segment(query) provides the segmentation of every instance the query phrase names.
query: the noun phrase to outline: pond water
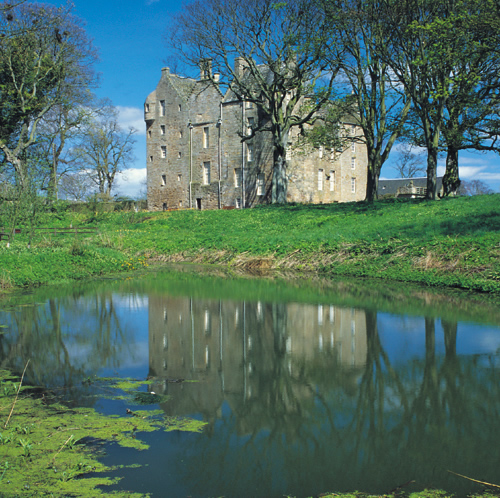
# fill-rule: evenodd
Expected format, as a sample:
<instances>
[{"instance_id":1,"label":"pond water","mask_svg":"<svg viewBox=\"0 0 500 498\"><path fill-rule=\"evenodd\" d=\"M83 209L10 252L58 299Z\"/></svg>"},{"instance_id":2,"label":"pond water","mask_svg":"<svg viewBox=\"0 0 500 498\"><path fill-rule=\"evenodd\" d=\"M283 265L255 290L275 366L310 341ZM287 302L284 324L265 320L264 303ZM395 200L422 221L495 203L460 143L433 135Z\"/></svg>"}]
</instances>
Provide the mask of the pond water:
<instances>
[{"instance_id":1,"label":"pond water","mask_svg":"<svg viewBox=\"0 0 500 498\"><path fill-rule=\"evenodd\" d=\"M404 484L406 492L438 487L463 496L483 488L448 471L500 485L500 309L473 296L370 282L344 282L315 278L260 278L200 272L197 268L182 267L143 274L133 278L97 281L68 287L48 288L0 301L0 366L21 373L29 358L27 381L56 390L71 404L91 405L102 412L124 414L127 407L123 401L90 398L84 381L96 375L153 379L150 390L170 397L159 406L169 416L188 416L208 422L202 433L154 433L143 435L151 449L141 452L109 444L103 462L110 465L140 463L142 467L112 472L122 480L113 489L150 493L154 496L303 497L329 492L363 491L384 494Z\"/></svg>"}]
</instances>

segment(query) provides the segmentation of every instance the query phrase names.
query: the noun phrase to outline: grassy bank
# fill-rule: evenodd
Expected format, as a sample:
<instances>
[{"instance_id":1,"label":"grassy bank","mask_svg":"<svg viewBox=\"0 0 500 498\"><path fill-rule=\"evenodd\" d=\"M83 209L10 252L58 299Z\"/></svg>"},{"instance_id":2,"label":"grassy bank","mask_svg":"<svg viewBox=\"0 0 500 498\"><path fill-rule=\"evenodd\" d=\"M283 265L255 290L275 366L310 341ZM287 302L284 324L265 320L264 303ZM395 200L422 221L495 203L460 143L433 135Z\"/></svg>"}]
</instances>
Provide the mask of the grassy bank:
<instances>
[{"instance_id":1,"label":"grassy bank","mask_svg":"<svg viewBox=\"0 0 500 498\"><path fill-rule=\"evenodd\" d=\"M362 276L495 293L500 293L500 194L485 196L452 198L436 202L386 200L372 204L302 205L270 206L248 210L216 211L184 211L160 213L136 212L108 213L104 212L74 213L62 208L42 216L40 226L57 228L68 227L97 228L97 232L90 234L59 234L37 231L29 249L27 232L23 229L8 249L5 241L0 242L0 287L5 289L63 281L132 270L157 262L190 262L225 265L250 269L289 269L321 272L333 275Z\"/></svg>"}]
</instances>

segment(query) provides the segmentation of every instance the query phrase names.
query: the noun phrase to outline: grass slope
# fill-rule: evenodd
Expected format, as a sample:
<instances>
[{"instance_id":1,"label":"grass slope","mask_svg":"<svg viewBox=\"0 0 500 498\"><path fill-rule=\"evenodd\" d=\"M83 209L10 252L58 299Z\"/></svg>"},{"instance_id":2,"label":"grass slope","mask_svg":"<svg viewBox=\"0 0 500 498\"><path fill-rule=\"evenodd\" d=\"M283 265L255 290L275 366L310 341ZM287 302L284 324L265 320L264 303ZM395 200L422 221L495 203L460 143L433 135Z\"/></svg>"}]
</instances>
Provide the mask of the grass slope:
<instances>
[{"instance_id":1,"label":"grass slope","mask_svg":"<svg viewBox=\"0 0 500 498\"><path fill-rule=\"evenodd\" d=\"M266 269L290 269L322 272L333 275L363 276L496 293L500 293L500 195L451 198L437 202L387 200L369 204L296 205L270 206L246 210L218 211L179 211L160 213L73 213L63 209L43 216L43 226L58 227L98 227L98 233L73 235L36 234L31 248L27 248L27 234L21 232L9 249L4 241L0 242L0 287L17 287L90 277L144 267L154 261L181 261Z\"/></svg>"}]
</instances>

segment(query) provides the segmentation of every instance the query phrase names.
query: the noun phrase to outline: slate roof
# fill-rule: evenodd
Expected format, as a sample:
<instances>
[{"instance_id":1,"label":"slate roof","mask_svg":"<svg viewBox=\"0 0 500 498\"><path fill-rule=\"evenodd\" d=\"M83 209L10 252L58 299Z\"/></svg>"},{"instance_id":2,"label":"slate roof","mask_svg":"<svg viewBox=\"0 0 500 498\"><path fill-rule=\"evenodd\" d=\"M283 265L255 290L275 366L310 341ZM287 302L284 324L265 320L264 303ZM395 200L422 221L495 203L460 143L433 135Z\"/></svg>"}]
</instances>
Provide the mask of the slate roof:
<instances>
[{"instance_id":1,"label":"slate roof","mask_svg":"<svg viewBox=\"0 0 500 498\"><path fill-rule=\"evenodd\" d=\"M197 83L196 80L189 78L184 78L177 75L172 74L168 74L167 76L170 82L177 92L185 101L187 101Z\"/></svg>"},{"instance_id":2,"label":"slate roof","mask_svg":"<svg viewBox=\"0 0 500 498\"><path fill-rule=\"evenodd\" d=\"M387 195L396 195L399 188L407 186L412 182L414 187L420 187L427 188L427 177L420 177L418 178L403 178L393 179L379 180L377 192L378 196ZM437 191L441 190L442 182L442 177L437 177Z\"/></svg>"}]
</instances>

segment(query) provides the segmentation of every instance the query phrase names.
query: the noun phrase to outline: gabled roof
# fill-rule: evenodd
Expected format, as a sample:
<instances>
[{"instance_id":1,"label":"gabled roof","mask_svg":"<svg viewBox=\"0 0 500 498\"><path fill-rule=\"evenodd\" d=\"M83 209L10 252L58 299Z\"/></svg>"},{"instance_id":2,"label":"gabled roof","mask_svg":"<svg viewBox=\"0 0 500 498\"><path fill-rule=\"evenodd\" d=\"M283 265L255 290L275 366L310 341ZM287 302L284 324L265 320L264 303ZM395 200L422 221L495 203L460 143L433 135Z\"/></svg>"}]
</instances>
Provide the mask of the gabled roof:
<instances>
[{"instance_id":1,"label":"gabled roof","mask_svg":"<svg viewBox=\"0 0 500 498\"><path fill-rule=\"evenodd\" d=\"M190 78L186 78L173 74L167 73L165 76L169 81L178 94L184 101L188 100L197 82L196 80Z\"/></svg>"}]
</instances>

